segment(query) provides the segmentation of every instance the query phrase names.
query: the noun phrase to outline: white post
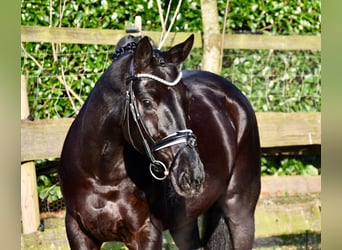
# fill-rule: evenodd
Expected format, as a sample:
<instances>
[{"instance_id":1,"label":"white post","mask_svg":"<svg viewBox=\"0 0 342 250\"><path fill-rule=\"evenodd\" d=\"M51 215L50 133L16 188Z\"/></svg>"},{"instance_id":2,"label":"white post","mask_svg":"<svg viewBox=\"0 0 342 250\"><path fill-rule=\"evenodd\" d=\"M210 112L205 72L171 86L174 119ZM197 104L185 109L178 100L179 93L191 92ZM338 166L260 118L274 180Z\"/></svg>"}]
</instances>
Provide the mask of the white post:
<instances>
[{"instance_id":1,"label":"white post","mask_svg":"<svg viewBox=\"0 0 342 250\"><path fill-rule=\"evenodd\" d=\"M39 207L37 187L35 166L34 162L26 162L21 165L21 206L22 226L22 230L23 234L27 234L32 233L37 231L40 221Z\"/></svg>"},{"instance_id":2,"label":"white post","mask_svg":"<svg viewBox=\"0 0 342 250\"><path fill-rule=\"evenodd\" d=\"M142 35L142 21L141 16L136 16L135 19L135 26L139 31L139 35Z\"/></svg>"}]
</instances>

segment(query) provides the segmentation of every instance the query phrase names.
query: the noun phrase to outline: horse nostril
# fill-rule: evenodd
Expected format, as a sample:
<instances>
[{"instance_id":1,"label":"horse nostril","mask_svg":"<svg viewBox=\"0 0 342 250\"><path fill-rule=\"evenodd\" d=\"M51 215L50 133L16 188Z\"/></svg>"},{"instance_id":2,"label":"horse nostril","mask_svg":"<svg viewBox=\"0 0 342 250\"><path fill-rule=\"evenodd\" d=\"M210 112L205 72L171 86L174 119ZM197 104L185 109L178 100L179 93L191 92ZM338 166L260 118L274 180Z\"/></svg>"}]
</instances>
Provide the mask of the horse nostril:
<instances>
[{"instance_id":1,"label":"horse nostril","mask_svg":"<svg viewBox=\"0 0 342 250\"><path fill-rule=\"evenodd\" d=\"M180 176L179 181L180 185L184 191L191 189L191 181L189 177L189 174L185 172L183 172Z\"/></svg>"},{"instance_id":2,"label":"horse nostril","mask_svg":"<svg viewBox=\"0 0 342 250\"><path fill-rule=\"evenodd\" d=\"M204 182L204 176L202 173L201 176L197 179L196 180L195 184L196 182L196 189L199 190L201 189Z\"/></svg>"},{"instance_id":3,"label":"horse nostril","mask_svg":"<svg viewBox=\"0 0 342 250\"><path fill-rule=\"evenodd\" d=\"M199 182L200 182L200 183L204 181L204 172L203 165L199 163L195 169L194 172L194 179Z\"/></svg>"}]
</instances>

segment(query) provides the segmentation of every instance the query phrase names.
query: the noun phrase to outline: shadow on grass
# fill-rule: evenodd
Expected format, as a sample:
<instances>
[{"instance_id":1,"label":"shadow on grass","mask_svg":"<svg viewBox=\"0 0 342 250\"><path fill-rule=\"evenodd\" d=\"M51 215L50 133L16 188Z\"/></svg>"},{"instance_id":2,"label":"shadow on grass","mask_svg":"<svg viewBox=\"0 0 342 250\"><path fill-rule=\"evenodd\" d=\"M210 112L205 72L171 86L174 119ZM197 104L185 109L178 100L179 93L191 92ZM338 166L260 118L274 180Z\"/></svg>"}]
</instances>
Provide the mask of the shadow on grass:
<instances>
[{"instance_id":1,"label":"shadow on grass","mask_svg":"<svg viewBox=\"0 0 342 250\"><path fill-rule=\"evenodd\" d=\"M284 247L294 249L321 249L321 232L306 231L300 233L292 234L288 234L276 235L267 237L263 237L255 239L254 248L255 249L265 248L269 248L274 249L274 247Z\"/></svg>"}]
</instances>

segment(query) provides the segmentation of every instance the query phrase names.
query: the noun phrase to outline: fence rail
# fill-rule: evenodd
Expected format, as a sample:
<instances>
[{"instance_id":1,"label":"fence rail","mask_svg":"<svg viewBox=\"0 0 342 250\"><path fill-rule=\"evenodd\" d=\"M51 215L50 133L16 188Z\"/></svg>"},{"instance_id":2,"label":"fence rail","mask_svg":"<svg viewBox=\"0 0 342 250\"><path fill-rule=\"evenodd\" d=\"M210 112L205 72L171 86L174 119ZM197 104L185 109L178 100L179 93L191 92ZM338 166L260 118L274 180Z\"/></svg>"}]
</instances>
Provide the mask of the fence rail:
<instances>
[{"instance_id":1,"label":"fence rail","mask_svg":"<svg viewBox=\"0 0 342 250\"><path fill-rule=\"evenodd\" d=\"M21 42L38 42L61 43L90 44L115 45L121 37L122 38L126 34L124 30L93 29L79 28L62 28L35 26L21 26ZM321 50L321 40L320 36L288 35L270 35L248 34L226 34L224 41L224 49L264 49L287 50ZM171 46L184 41L192 33L188 32L171 32L168 37L164 45L165 46ZM143 34L149 36L155 41L159 41L161 32L147 31L143 31ZM195 33L194 48L202 48L202 38L200 33Z\"/></svg>"},{"instance_id":2,"label":"fence rail","mask_svg":"<svg viewBox=\"0 0 342 250\"><path fill-rule=\"evenodd\" d=\"M256 113L257 117L261 142L261 146L265 148L274 147L300 146L313 145L321 145L321 113L317 112L311 113L278 113L266 112L264 113ZM64 140L68 129L74 119L68 118L63 119L47 120L48 119L33 121L23 120L21 124L21 160L26 161L51 158L59 158Z\"/></svg>"}]
</instances>

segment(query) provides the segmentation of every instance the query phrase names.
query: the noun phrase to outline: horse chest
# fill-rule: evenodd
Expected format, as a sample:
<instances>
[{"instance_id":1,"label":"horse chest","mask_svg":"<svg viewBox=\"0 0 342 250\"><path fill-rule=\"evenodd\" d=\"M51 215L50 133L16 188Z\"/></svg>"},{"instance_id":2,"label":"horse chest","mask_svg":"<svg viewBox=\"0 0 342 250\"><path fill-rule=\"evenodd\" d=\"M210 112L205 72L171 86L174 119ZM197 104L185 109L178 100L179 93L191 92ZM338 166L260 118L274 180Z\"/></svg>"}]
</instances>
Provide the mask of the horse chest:
<instances>
[{"instance_id":1,"label":"horse chest","mask_svg":"<svg viewBox=\"0 0 342 250\"><path fill-rule=\"evenodd\" d=\"M146 206L141 202L140 197L135 196L133 191L130 191L131 195L127 196L124 191L114 190L103 192L105 189L110 189L106 187L100 192L95 192L87 196L85 200L88 206L84 206L85 209L79 213L80 221L87 230L97 238L106 241L113 241L113 240L126 242L130 242L134 237L136 231L143 227L148 213L140 213Z\"/></svg>"}]
</instances>

